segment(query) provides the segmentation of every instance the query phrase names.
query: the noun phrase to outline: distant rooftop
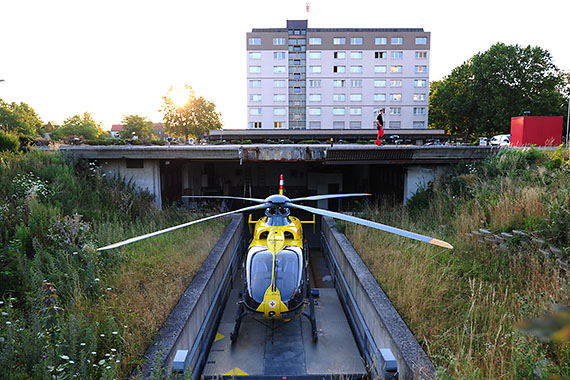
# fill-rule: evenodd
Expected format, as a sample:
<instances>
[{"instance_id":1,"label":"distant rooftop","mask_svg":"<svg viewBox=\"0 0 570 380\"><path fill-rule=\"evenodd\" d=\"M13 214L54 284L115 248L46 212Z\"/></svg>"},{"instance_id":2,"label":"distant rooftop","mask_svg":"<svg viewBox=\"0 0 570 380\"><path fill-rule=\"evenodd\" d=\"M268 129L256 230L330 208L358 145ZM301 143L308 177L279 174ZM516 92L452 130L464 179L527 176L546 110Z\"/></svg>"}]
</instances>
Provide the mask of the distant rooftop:
<instances>
[{"instance_id":1,"label":"distant rooftop","mask_svg":"<svg viewBox=\"0 0 570 380\"><path fill-rule=\"evenodd\" d=\"M309 32L378 32L382 33L395 32L424 32L424 28L308 28L307 25L308 24L307 20L287 20L287 28L253 28L251 32L286 32L290 29L305 29Z\"/></svg>"}]
</instances>

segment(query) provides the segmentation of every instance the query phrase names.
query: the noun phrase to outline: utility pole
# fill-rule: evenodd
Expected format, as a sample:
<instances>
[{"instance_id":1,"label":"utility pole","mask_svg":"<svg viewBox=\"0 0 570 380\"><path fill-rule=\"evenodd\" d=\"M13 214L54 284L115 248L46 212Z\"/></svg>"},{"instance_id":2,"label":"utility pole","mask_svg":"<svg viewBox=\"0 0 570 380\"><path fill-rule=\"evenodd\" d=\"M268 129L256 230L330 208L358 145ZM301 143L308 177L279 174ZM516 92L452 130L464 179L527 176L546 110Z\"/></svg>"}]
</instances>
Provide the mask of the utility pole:
<instances>
[{"instance_id":1,"label":"utility pole","mask_svg":"<svg viewBox=\"0 0 570 380\"><path fill-rule=\"evenodd\" d=\"M568 129L570 125L570 95L569 98L568 106L567 123L566 140L566 148L570 147L569 146L568 140L569 136L569 129Z\"/></svg>"}]
</instances>

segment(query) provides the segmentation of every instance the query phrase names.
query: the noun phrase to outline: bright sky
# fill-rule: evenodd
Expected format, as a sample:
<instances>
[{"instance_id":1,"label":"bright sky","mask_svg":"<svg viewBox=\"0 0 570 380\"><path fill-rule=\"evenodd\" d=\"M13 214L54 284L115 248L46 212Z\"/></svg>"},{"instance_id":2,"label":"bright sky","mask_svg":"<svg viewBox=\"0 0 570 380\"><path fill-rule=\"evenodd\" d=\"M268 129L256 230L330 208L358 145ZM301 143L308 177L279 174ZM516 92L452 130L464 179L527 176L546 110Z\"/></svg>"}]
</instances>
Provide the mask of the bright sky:
<instances>
[{"instance_id":1,"label":"bright sky","mask_svg":"<svg viewBox=\"0 0 570 380\"><path fill-rule=\"evenodd\" d=\"M496 42L512 44L539 46L550 51L557 67L570 72L570 0L486 0L472 1L450 0L310 0L310 13L305 12L307 0L160 0L0 0L0 80L0 99L9 102L25 102L34 108L44 122L52 121L60 124L68 117L88 111L109 130L112 124L121 122L125 115L140 115L160 123L162 98L171 86L191 85L198 94L214 102L221 113L225 128L245 128L247 120L246 103L246 33L253 28L286 27L286 19L308 19L309 28L352 28L419 27L431 33L430 80L439 80L476 53L485 51Z\"/></svg>"}]
</instances>

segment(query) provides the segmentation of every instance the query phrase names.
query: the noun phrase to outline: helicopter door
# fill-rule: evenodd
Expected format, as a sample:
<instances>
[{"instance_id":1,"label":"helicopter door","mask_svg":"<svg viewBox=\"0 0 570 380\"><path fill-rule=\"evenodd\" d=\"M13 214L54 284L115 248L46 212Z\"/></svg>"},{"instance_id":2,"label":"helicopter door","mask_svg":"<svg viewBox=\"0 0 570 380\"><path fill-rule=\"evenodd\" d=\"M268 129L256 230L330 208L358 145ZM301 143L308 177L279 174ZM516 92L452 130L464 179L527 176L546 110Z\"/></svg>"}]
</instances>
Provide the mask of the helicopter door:
<instances>
[{"instance_id":1,"label":"helicopter door","mask_svg":"<svg viewBox=\"0 0 570 380\"><path fill-rule=\"evenodd\" d=\"M273 254L267 250L262 250L253 254L250 261L248 274L249 280L249 291L253 299L258 303L262 303L267 289L271 285L273 265Z\"/></svg>"},{"instance_id":2,"label":"helicopter door","mask_svg":"<svg viewBox=\"0 0 570 380\"><path fill-rule=\"evenodd\" d=\"M276 286L280 292L281 298L284 302L286 302L291 299L295 291L299 286L301 277L302 253L298 247L291 247L278 252L276 256L275 271L275 278Z\"/></svg>"}]
</instances>

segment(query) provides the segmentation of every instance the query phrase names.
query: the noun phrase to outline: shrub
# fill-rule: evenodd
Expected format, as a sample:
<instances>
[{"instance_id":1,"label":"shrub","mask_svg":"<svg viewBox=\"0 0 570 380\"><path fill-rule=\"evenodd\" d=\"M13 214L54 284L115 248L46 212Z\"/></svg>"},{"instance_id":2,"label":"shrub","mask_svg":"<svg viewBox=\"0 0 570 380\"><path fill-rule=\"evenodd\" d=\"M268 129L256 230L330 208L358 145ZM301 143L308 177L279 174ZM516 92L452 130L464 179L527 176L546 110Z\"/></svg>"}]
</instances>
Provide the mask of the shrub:
<instances>
[{"instance_id":1,"label":"shrub","mask_svg":"<svg viewBox=\"0 0 570 380\"><path fill-rule=\"evenodd\" d=\"M20 147L20 141L17 135L12 133L7 133L0 131L0 151L5 151L17 153L19 151Z\"/></svg>"}]
</instances>

